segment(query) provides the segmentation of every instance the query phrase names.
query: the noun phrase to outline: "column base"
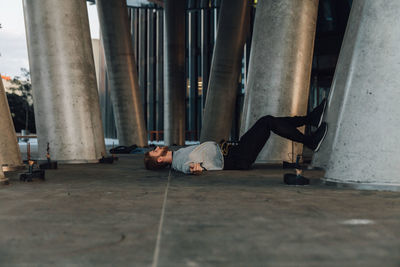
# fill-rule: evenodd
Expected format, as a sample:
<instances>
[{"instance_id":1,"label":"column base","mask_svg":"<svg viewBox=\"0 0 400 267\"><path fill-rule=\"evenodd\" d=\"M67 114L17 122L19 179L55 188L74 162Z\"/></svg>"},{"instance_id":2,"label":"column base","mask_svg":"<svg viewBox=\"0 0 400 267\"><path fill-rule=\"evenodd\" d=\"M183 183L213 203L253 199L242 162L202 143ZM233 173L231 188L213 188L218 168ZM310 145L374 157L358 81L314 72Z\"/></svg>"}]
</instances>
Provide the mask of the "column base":
<instances>
[{"instance_id":1,"label":"column base","mask_svg":"<svg viewBox=\"0 0 400 267\"><path fill-rule=\"evenodd\" d=\"M9 172L23 170L25 169L25 165L3 165L2 167L2 171L5 172Z\"/></svg>"},{"instance_id":2,"label":"column base","mask_svg":"<svg viewBox=\"0 0 400 267\"><path fill-rule=\"evenodd\" d=\"M0 185L6 186L10 184L8 179L4 180L0 180Z\"/></svg>"},{"instance_id":3,"label":"column base","mask_svg":"<svg viewBox=\"0 0 400 267\"><path fill-rule=\"evenodd\" d=\"M94 159L96 160L57 160L58 164L88 164L99 163L99 159ZM45 161L44 159L43 162Z\"/></svg>"},{"instance_id":4,"label":"column base","mask_svg":"<svg viewBox=\"0 0 400 267\"><path fill-rule=\"evenodd\" d=\"M88 160L82 159L78 159L76 160L57 160L57 163L60 164L86 164L99 163L99 160L101 159L94 159ZM38 159L37 161L39 164L48 162L47 161L47 159Z\"/></svg>"},{"instance_id":5,"label":"column base","mask_svg":"<svg viewBox=\"0 0 400 267\"><path fill-rule=\"evenodd\" d=\"M389 191L400 192L400 184L380 183L373 183L351 182L344 182L339 180L328 178L322 178L322 183L329 186L334 186L338 188L348 188L360 190L368 190L385 191Z\"/></svg>"},{"instance_id":6,"label":"column base","mask_svg":"<svg viewBox=\"0 0 400 267\"><path fill-rule=\"evenodd\" d=\"M5 177L3 172L1 170L0 173L0 185L8 185L9 183L9 182L8 178Z\"/></svg>"},{"instance_id":7,"label":"column base","mask_svg":"<svg viewBox=\"0 0 400 267\"><path fill-rule=\"evenodd\" d=\"M284 161L280 160L263 160L265 159L259 160L257 159L255 162L255 164L259 164L274 165L282 165L282 162Z\"/></svg>"}]
</instances>

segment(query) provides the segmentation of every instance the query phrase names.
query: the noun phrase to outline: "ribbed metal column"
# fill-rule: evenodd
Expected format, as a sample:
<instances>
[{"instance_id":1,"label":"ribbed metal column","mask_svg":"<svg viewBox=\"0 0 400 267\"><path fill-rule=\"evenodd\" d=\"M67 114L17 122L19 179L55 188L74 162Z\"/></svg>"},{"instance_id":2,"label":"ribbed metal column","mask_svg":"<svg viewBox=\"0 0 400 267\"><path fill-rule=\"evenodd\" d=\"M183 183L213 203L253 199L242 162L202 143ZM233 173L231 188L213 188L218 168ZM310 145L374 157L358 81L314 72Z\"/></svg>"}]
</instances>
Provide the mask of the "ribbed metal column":
<instances>
[{"instance_id":1,"label":"ribbed metal column","mask_svg":"<svg viewBox=\"0 0 400 267\"><path fill-rule=\"evenodd\" d=\"M21 166L22 162L20 150L17 141L15 130L10 111L5 91L2 80L0 75L0 177L2 173L2 166L6 165L11 168ZM0 179L1 182L1 176Z\"/></svg>"},{"instance_id":2,"label":"ribbed metal column","mask_svg":"<svg viewBox=\"0 0 400 267\"><path fill-rule=\"evenodd\" d=\"M138 32L139 16L139 12L138 8L130 8L130 30L132 41L134 56L137 62L138 41L139 39L138 36Z\"/></svg>"},{"instance_id":3,"label":"ribbed metal column","mask_svg":"<svg viewBox=\"0 0 400 267\"><path fill-rule=\"evenodd\" d=\"M155 86L156 88L155 82L156 70L155 65L156 67L155 56L155 42L156 38L155 33L155 10L151 9L147 9L147 40L146 44L147 48L147 58L146 56L147 64L147 83L146 81L147 87L147 127L148 131L152 131L156 130L156 102L155 104L156 97Z\"/></svg>"},{"instance_id":4,"label":"ribbed metal column","mask_svg":"<svg viewBox=\"0 0 400 267\"><path fill-rule=\"evenodd\" d=\"M147 126L147 92L147 66L146 68L147 62L147 40L146 33L147 25L146 13L147 13L146 9L139 9L139 15L138 38L138 53L137 57L138 63L138 82L140 89L140 94L143 107L145 122Z\"/></svg>"},{"instance_id":5,"label":"ribbed metal column","mask_svg":"<svg viewBox=\"0 0 400 267\"><path fill-rule=\"evenodd\" d=\"M400 25L400 2L396 0L378 0L374 1L354 0L333 81L328 104L328 108L325 119L329 128L327 137L321 147L320 151L314 155L313 165L326 168L325 178L330 181L345 182L368 185L400 185L400 158L399 154L400 142L400 75L400 55L399 51L400 43L400 28L392 25Z\"/></svg>"},{"instance_id":6,"label":"ribbed metal column","mask_svg":"<svg viewBox=\"0 0 400 267\"><path fill-rule=\"evenodd\" d=\"M209 0L201 0L201 15L200 13L201 19L201 67L202 87L202 91L201 108L202 112L205 105L209 79L210 59L210 24L210 19ZM201 114L200 118L203 119L203 114Z\"/></svg>"},{"instance_id":7,"label":"ribbed metal column","mask_svg":"<svg viewBox=\"0 0 400 267\"><path fill-rule=\"evenodd\" d=\"M298 115L306 115L307 107L316 25L318 6L318 0L281 0L279 1L259 1L257 6L250 58L248 80L248 85L246 93L242 119L241 134L251 127L259 118L265 115L281 116ZM277 136L272 135L258 157L258 162L280 162L293 159L302 152L302 145L287 140Z\"/></svg>"},{"instance_id":8,"label":"ribbed metal column","mask_svg":"<svg viewBox=\"0 0 400 267\"><path fill-rule=\"evenodd\" d=\"M163 10L157 10L156 34L156 93L156 119L157 131L163 131L164 127L163 128L164 122L164 92L163 88L164 84L163 79L164 75L163 71L164 69L164 58L163 49L164 45L163 44L164 40L163 33Z\"/></svg>"},{"instance_id":9,"label":"ribbed metal column","mask_svg":"<svg viewBox=\"0 0 400 267\"><path fill-rule=\"evenodd\" d=\"M231 129L239 81L239 77L242 59L244 42L249 26L249 18L250 2L247 0L223 0L221 6L218 28L218 33L212 61L209 84L207 94L202 128L200 142L211 141L215 141L219 142L222 138L228 141Z\"/></svg>"},{"instance_id":10,"label":"ribbed metal column","mask_svg":"<svg viewBox=\"0 0 400 267\"><path fill-rule=\"evenodd\" d=\"M111 95L113 104L118 137L120 145L129 145L136 144L139 146L147 146L147 134L139 88L136 65L130 32L127 6L125 0L116 0L112 1L106 0L97 0L96 2L102 34L111 88Z\"/></svg>"},{"instance_id":11,"label":"ribbed metal column","mask_svg":"<svg viewBox=\"0 0 400 267\"><path fill-rule=\"evenodd\" d=\"M99 94L102 117L105 138L110 138L117 139L117 134L114 115L112 102L111 100L110 87L106 62L103 43L101 33L100 34L100 45L99 43L100 51L99 60L100 76L98 84L99 84Z\"/></svg>"},{"instance_id":12,"label":"ribbed metal column","mask_svg":"<svg viewBox=\"0 0 400 267\"><path fill-rule=\"evenodd\" d=\"M164 4L164 88L164 140L166 145L176 144L179 145L184 145L185 141L185 95L186 91L185 80L185 12L186 0L166 0Z\"/></svg>"},{"instance_id":13,"label":"ribbed metal column","mask_svg":"<svg viewBox=\"0 0 400 267\"><path fill-rule=\"evenodd\" d=\"M96 79L86 2L78 0L63 1L43 0L32 1L24 0L25 21L34 99L36 124L39 146L39 159L45 159L47 143L50 143L51 155L54 160L72 163L96 162L105 151L104 141Z\"/></svg>"},{"instance_id":14,"label":"ribbed metal column","mask_svg":"<svg viewBox=\"0 0 400 267\"><path fill-rule=\"evenodd\" d=\"M188 136L188 140L198 140L198 107L197 103L198 95L198 55L197 46L198 22L198 16L197 11L189 11L187 17L187 22L188 34L187 38L188 60L188 75L189 79L188 102L188 114L186 114L188 121L188 130L190 131L190 135Z\"/></svg>"}]
</instances>

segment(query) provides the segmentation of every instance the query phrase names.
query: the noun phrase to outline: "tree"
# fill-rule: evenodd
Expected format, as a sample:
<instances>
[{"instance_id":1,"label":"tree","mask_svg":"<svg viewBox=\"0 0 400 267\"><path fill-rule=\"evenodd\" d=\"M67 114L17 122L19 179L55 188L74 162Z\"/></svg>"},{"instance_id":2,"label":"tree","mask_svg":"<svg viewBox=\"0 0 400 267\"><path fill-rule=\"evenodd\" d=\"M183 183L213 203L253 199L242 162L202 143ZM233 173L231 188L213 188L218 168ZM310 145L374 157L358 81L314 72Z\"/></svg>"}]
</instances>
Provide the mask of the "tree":
<instances>
[{"instance_id":1,"label":"tree","mask_svg":"<svg viewBox=\"0 0 400 267\"><path fill-rule=\"evenodd\" d=\"M21 68L22 76L23 78L16 76L14 78L11 82L13 85L10 89L11 93L7 93L7 97L9 104L16 132L20 132L23 129L27 130L31 132L36 132L35 126L35 122L33 104L32 89L30 79L30 74L28 70L24 68Z\"/></svg>"}]
</instances>

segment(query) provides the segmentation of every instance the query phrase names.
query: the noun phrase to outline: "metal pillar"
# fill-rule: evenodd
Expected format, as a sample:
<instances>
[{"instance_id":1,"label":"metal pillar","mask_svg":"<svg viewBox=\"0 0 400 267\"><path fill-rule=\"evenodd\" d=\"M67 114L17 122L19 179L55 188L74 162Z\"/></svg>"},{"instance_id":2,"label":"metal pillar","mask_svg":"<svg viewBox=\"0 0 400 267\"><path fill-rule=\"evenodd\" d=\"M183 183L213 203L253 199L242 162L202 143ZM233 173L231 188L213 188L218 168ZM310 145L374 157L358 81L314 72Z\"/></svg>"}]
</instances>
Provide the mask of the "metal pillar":
<instances>
[{"instance_id":1,"label":"metal pillar","mask_svg":"<svg viewBox=\"0 0 400 267\"><path fill-rule=\"evenodd\" d=\"M396 0L387 0L367 1L355 0L352 7L328 101L328 108L325 118L329 128L327 136L319 152L314 155L313 165L325 168L325 178L329 181L348 183L354 183L358 186L375 185L400 185L399 167L400 163L399 151L400 145L400 110L399 106L400 96L399 90L400 86L400 55L399 51L400 41L400 28L392 25L400 25L400 18L398 14L400 7L400 2Z\"/></svg>"},{"instance_id":2,"label":"metal pillar","mask_svg":"<svg viewBox=\"0 0 400 267\"><path fill-rule=\"evenodd\" d=\"M151 131L155 130L156 126L155 113L155 101L156 97L155 88L155 10L149 8L147 11L147 92L148 90L147 99L147 130Z\"/></svg>"},{"instance_id":3,"label":"metal pillar","mask_svg":"<svg viewBox=\"0 0 400 267\"><path fill-rule=\"evenodd\" d=\"M103 124L104 134L106 138L110 138L117 139L117 134L114 115L113 109L113 105L111 100L110 87L107 68L103 43L102 36L100 32L100 40L99 45L100 49L99 58L99 62L100 75L98 83L99 89L98 87L102 117Z\"/></svg>"},{"instance_id":4,"label":"metal pillar","mask_svg":"<svg viewBox=\"0 0 400 267\"><path fill-rule=\"evenodd\" d=\"M130 32L127 6L126 1L122 0L108 1L110 0L97 0L96 2L103 39L104 46L111 87L111 92L117 129L118 137L120 145L129 145L136 144L139 146L147 146L147 134L139 88L137 71Z\"/></svg>"},{"instance_id":5,"label":"metal pillar","mask_svg":"<svg viewBox=\"0 0 400 267\"><path fill-rule=\"evenodd\" d=\"M208 8L208 0L202 0L201 3L201 60L201 70L202 84L202 88L201 111L205 107L205 103L208 86L209 76L210 62L209 57L210 59L209 50L210 42L209 38L210 26L210 11ZM200 117L202 120L202 113Z\"/></svg>"},{"instance_id":6,"label":"metal pillar","mask_svg":"<svg viewBox=\"0 0 400 267\"><path fill-rule=\"evenodd\" d=\"M51 157L59 161L73 163L96 162L105 151L104 141L96 79L86 2L78 0L74 0L61 2L49 0L41 0L37 1L23 0L30 66L35 106L35 115L39 146L39 159L45 159L47 143L50 143Z\"/></svg>"},{"instance_id":7,"label":"metal pillar","mask_svg":"<svg viewBox=\"0 0 400 267\"><path fill-rule=\"evenodd\" d=\"M215 45L206 100L201 136L200 142L211 141L215 141L219 142L222 139L229 140L235 106L241 66L244 42L248 31L249 23L249 12L250 10L249 1L245 0L223 0L221 6L216 45Z\"/></svg>"},{"instance_id":8,"label":"metal pillar","mask_svg":"<svg viewBox=\"0 0 400 267\"><path fill-rule=\"evenodd\" d=\"M259 1L257 6L250 58L247 86L241 126L241 135L247 130L261 117L265 115L281 116L302 115L307 114L307 108L314 42L318 9L318 0L281 0L279 1ZM276 136L272 135L258 157L258 162L281 162L295 159L297 154L302 154L302 145Z\"/></svg>"},{"instance_id":9,"label":"metal pillar","mask_svg":"<svg viewBox=\"0 0 400 267\"><path fill-rule=\"evenodd\" d=\"M197 11L192 11L188 13L187 22L188 20L188 45L188 62L189 86L188 105L189 107L187 117L188 115L188 127L190 132L190 140L197 140L197 134L198 126L197 122L198 118L197 106L198 90L198 73L197 50L197 29L198 31L197 22Z\"/></svg>"},{"instance_id":10,"label":"metal pillar","mask_svg":"<svg viewBox=\"0 0 400 267\"><path fill-rule=\"evenodd\" d=\"M164 4L164 75L164 140L166 145L176 144L181 145L185 145L185 94L186 90L185 81L185 12L186 0L166 0Z\"/></svg>"},{"instance_id":11,"label":"metal pillar","mask_svg":"<svg viewBox=\"0 0 400 267\"><path fill-rule=\"evenodd\" d=\"M5 91L2 80L0 75L0 177L1 175L3 166L7 169L21 166L22 162L20 150L17 141L15 130L10 111ZM1 177L0 178L1 183Z\"/></svg>"},{"instance_id":12,"label":"metal pillar","mask_svg":"<svg viewBox=\"0 0 400 267\"><path fill-rule=\"evenodd\" d=\"M163 11L157 10L156 34L156 92L156 116L157 126L156 131L163 131L164 127L163 128L164 122L164 110L163 103L164 99L163 88L163 57L164 59L163 50Z\"/></svg>"},{"instance_id":13,"label":"metal pillar","mask_svg":"<svg viewBox=\"0 0 400 267\"><path fill-rule=\"evenodd\" d=\"M138 45L138 72L139 80L140 94L142 102L144 114L145 121L146 125L148 124L147 109L147 82L146 84L147 76L147 67L146 69L147 62L146 58L147 54L147 41L146 32L147 28L146 23L147 22L146 15L146 9L139 9L139 21L138 38L139 36Z\"/></svg>"},{"instance_id":14,"label":"metal pillar","mask_svg":"<svg viewBox=\"0 0 400 267\"><path fill-rule=\"evenodd\" d=\"M137 55L138 47L139 34L138 32L139 16L139 12L138 8L131 8L130 11L131 24L130 25L131 35L133 46L134 56L137 63L138 60L138 53Z\"/></svg>"}]
</instances>

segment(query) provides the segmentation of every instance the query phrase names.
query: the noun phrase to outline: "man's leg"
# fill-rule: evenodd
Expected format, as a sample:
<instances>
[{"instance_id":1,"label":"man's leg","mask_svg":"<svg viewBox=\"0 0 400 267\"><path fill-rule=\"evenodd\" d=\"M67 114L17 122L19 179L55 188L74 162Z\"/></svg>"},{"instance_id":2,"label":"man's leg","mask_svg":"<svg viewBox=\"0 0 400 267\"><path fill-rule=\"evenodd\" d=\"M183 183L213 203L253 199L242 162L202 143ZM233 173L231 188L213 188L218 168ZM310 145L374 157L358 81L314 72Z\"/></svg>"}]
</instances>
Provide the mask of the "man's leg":
<instances>
[{"instance_id":1,"label":"man's leg","mask_svg":"<svg viewBox=\"0 0 400 267\"><path fill-rule=\"evenodd\" d=\"M296 128L303 125L304 125L304 119L301 117L282 117L264 116L257 121L241 138L238 145L243 146L243 150L248 153L252 154L251 158L255 160L258 155L268 139L271 131L280 136L285 138L296 142L303 143L307 141L307 137Z\"/></svg>"},{"instance_id":2,"label":"man's leg","mask_svg":"<svg viewBox=\"0 0 400 267\"><path fill-rule=\"evenodd\" d=\"M296 127L296 128L304 125L308 125L318 127L320 126L322 122L322 118L326 107L327 101L325 98L324 100L322 100L320 104L316 107L306 116L283 117L282 117L278 119L283 119L288 123Z\"/></svg>"},{"instance_id":3,"label":"man's leg","mask_svg":"<svg viewBox=\"0 0 400 267\"><path fill-rule=\"evenodd\" d=\"M290 125L293 127L297 128L305 125L309 125L309 121L307 116L295 116L293 117L275 117L273 118L278 119L285 122L285 123Z\"/></svg>"},{"instance_id":4,"label":"man's leg","mask_svg":"<svg viewBox=\"0 0 400 267\"><path fill-rule=\"evenodd\" d=\"M270 135L270 131L272 131L276 134L293 141L302 143L313 149L318 149L321 141L325 136L327 129L326 123L323 127L320 127L325 109L327 103L325 98L308 116L283 117L277 118L270 116L261 117L241 138L237 147L232 148L227 158L226 169L247 169L251 167L261 150L264 146ZM296 129L304 125L309 125L319 127L316 133L312 136L306 136Z\"/></svg>"},{"instance_id":5,"label":"man's leg","mask_svg":"<svg viewBox=\"0 0 400 267\"><path fill-rule=\"evenodd\" d=\"M305 144L311 148L315 146L313 136L307 136L300 132L297 128L298 127L308 123L307 117L282 117L264 116L257 121L239 140L239 145L233 149L229 159L231 166L226 168L245 169L250 168L267 141L271 131L280 136L293 141Z\"/></svg>"},{"instance_id":6,"label":"man's leg","mask_svg":"<svg viewBox=\"0 0 400 267\"><path fill-rule=\"evenodd\" d=\"M249 169L256 159L261 150L269 138L271 131L283 137L299 142L304 142L304 135L295 128L304 125L305 119L304 117L294 117L276 118L272 116L264 116L257 121L239 140L238 146L231 148L231 149L225 161L225 169Z\"/></svg>"}]
</instances>

